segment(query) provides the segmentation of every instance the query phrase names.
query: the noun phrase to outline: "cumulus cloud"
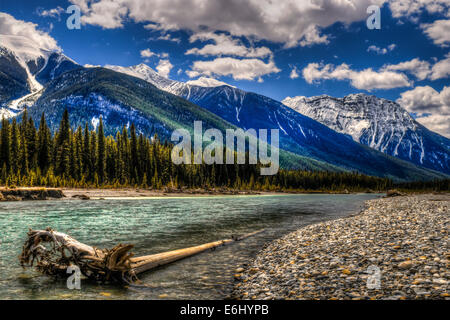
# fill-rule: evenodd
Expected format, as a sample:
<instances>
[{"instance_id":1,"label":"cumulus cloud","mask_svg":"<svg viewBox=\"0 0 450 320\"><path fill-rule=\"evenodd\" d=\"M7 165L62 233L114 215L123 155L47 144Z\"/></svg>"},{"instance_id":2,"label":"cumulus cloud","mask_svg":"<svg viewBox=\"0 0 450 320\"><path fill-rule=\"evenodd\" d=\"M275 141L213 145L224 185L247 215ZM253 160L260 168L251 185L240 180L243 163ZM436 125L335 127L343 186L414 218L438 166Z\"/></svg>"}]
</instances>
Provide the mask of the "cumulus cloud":
<instances>
[{"instance_id":1,"label":"cumulus cloud","mask_svg":"<svg viewBox=\"0 0 450 320\"><path fill-rule=\"evenodd\" d=\"M208 44L201 48L192 48L186 52L187 55L218 56L231 56L253 58L262 58L272 56L272 51L266 47L250 48L243 45L241 41L224 34L219 34L212 32L205 32L192 35L189 42L193 43L197 41L213 41L215 44Z\"/></svg>"},{"instance_id":2,"label":"cumulus cloud","mask_svg":"<svg viewBox=\"0 0 450 320\"><path fill-rule=\"evenodd\" d=\"M404 74L383 70L377 72L370 68L359 71L352 70L349 65L344 63L338 66L330 64L325 65L316 63L311 63L301 71L305 80L310 84L322 80L345 80L350 81L351 85L356 88L369 91L375 89L388 89L412 86L408 79Z\"/></svg>"},{"instance_id":3,"label":"cumulus cloud","mask_svg":"<svg viewBox=\"0 0 450 320\"><path fill-rule=\"evenodd\" d=\"M298 71L297 67L293 67L290 74L290 78L292 79L296 79L300 77Z\"/></svg>"},{"instance_id":4,"label":"cumulus cloud","mask_svg":"<svg viewBox=\"0 0 450 320\"><path fill-rule=\"evenodd\" d=\"M417 115L417 121L431 130L439 133L444 136L450 138L450 87L444 87L441 92L440 92L429 86L421 86L402 93L400 98L397 101L400 105L410 112Z\"/></svg>"},{"instance_id":5,"label":"cumulus cloud","mask_svg":"<svg viewBox=\"0 0 450 320\"><path fill-rule=\"evenodd\" d=\"M1 38L0 46L5 46L12 50L20 57L26 61L40 57L42 53L41 49L51 51L59 51L61 50L55 39L45 32L37 29L37 25L33 23L15 19L14 17L6 13L0 12L0 40Z\"/></svg>"},{"instance_id":6,"label":"cumulus cloud","mask_svg":"<svg viewBox=\"0 0 450 320\"><path fill-rule=\"evenodd\" d=\"M431 115L430 115L418 118L415 120L427 128L441 135L450 139L450 133L449 120L450 114L445 115L433 114Z\"/></svg>"},{"instance_id":7,"label":"cumulus cloud","mask_svg":"<svg viewBox=\"0 0 450 320\"><path fill-rule=\"evenodd\" d=\"M157 40L168 41L178 43L182 42L180 38L176 38L171 35L172 34L166 33L168 34L161 35L155 39L149 39L152 40Z\"/></svg>"},{"instance_id":8,"label":"cumulus cloud","mask_svg":"<svg viewBox=\"0 0 450 320\"><path fill-rule=\"evenodd\" d=\"M450 20L437 20L430 24L425 24L421 25L422 28L427 36L433 40L434 44L443 47L448 47L450 43Z\"/></svg>"},{"instance_id":9,"label":"cumulus cloud","mask_svg":"<svg viewBox=\"0 0 450 320\"><path fill-rule=\"evenodd\" d=\"M169 78L169 75L173 67L173 66L168 59L161 59L156 67L158 74L166 78Z\"/></svg>"},{"instance_id":10,"label":"cumulus cloud","mask_svg":"<svg viewBox=\"0 0 450 320\"><path fill-rule=\"evenodd\" d=\"M193 80L186 82L187 84L196 86L207 87L214 87L225 86L229 86L234 87L226 83L213 78L203 77L198 78L200 79Z\"/></svg>"},{"instance_id":11,"label":"cumulus cloud","mask_svg":"<svg viewBox=\"0 0 450 320\"><path fill-rule=\"evenodd\" d=\"M164 59L170 58L168 53L156 53L152 51L148 48L147 49L141 50L140 53L141 58L145 58L147 62L148 60L149 62L149 58L154 57L154 56L157 57Z\"/></svg>"},{"instance_id":12,"label":"cumulus cloud","mask_svg":"<svg viewBox=\"0 0 450 320\"><path fill-rule=\"evenodd\" d=\"M257 59L237 59L228 57L226 58L217 58L211 61L195 61L193 64L191 69L186 72L188 76L192 78L201 76L201 75L209 77L218 76L231 76L236 80L253 80L272 73L279 73L281 70L277 68L272 59L266 63L264 61Z\"/></svg>"},{"instance_id":13,"label":"cumulus cloud","mask_svg":"<svg viewBox=\"0 0 450 320\"><path fill-rule=\"evenodd\" d=\"M142 58L147 58L157 55L149 49L145 49L141 51L140 50L140 54Z\"/></svg>"},{"instance_id":14,"label":"cumulus cloud","mask_svg":"<svg viewBox=\"0 0 450 320\"><path fill-rule=\"evenodd\" d=\"M423 80L427 79L432 80L436 80L446 78L450 75L450 54L447 54L442 60L438 61L433 65L426 61L420 60L419 58L415 58L409 61L402 62L397 64L389 65L385 65L381 70L390 71L403 71L413 75L419 80Z\"/></svg>"},{"instance_id":15,"label":"cumulus cloud","mask_svg":"<svg viewBox=\"0 0 450 320\"><path fill-rule=\"evenodd\" d=\"M425 61L416 58L409 61L403 62L393 65L386 65L382 70L393 71L405 71L414 75L417 79L421 80L425 80L430 74L431 70L431 66L429 62Z\"/></svg>"},{"instance_id":16,"label":"cumulus cloud","mask_svg":"<svg viewBox=\"0 0 450 320\"><path fill-rule=\"evenodd\" d=\"M450 6L448 0L393 0L389 2L389 6L393 16L397 18L404 17L413 18L422 13L427 12L431 14L441 14L446 16L450 16Z\"/></svg>"},{"instance_id":17,"label":"cumulus cloud","mask_svg":"<svg viewBox=\"0 0 450 320\"><path fill-rule=\"evenodd\" d=\"M367 50L367 52L374 52L380 55L384 55L388 53L389 52L393 51L396 47L396 45L395 44L391 44L386 48L381 48L374 45L369 46Z\"/></svg>"},{"instance_id":18,"label":"cumulus cloud","mask_svg":"<svg viewBox=\"0 0 450 320\"><path fill-rule=\"evenodd\" d=\"M449 77L450 75L450 53L446 55L445 59L438 61L432 68L430 78L431 80L435 80Z\"/></svg>"},{"instance_id":19,"label":"cumulus cloud","mask_svg":"<svg viewBox=\"0 0 450 320\"><path fill-rule=\"evenodd\" d=\"M366 9L371 5L382 5L386 0L321 0L309 1L287 0L282 1L262 0L248 0L243 4L241 0L151 0L69 0L79 5L83 13L82 22L100 26L104 28L115 28L122 27L125 19L131 19L137 22L149 23L155 29L168 31L181 30L188 30L195 33L204 32L225 31L234 36L243 36L251 38L262 39L285 44L286 47L303 46L318 43L324 43L328 41L326 35L321 35L320 30L339 21L347 24L367 18Z\"/></svg>"},{"instance_id":20,"label":"cumulus cloud","mask_svg":"<svg viewBox=\"0 0 450 320\"><path fill-rule=\"evenodd\" d=\"M37 14L40 16L45 17L58 18L62 15L61 14L65 12L64 8L63 8L59 6L58 7L46 10L45 10L42 8L38 8L37 10Z\"/></svg>"}]
</instances>

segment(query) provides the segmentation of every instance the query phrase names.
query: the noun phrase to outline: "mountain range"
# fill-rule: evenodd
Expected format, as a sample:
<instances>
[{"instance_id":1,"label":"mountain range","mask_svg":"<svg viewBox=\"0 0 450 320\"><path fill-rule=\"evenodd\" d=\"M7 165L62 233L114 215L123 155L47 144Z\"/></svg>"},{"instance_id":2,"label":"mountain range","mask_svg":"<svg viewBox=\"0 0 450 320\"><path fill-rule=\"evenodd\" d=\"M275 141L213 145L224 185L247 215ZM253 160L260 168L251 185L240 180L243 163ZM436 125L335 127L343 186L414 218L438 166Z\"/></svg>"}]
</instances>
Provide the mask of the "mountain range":
<instances>
[{"instance_id":1,"label":"mountain range","mask_svg":"<svg viewBox=\"0 0 450 320\"><path fill-rule=\"evenodd\" d=\"M408 112L396 103L388 100L362 94L351 95L342 99L325 96L312 98L299 97L286 99L281 103L272 99L229 86L203 87L170 80L161 76L145 64L131 67L107 66L107 68L146 80L162 90L175 94L209 110L241 128L278 128L282 134L283 148L292 152L325 161L331 155L339 157L332 160L341 167L355 166L346 159L342 159L342 154L352 150L348 143L342 140L342 136L336 136L317 127L308 117L321 123L333 130L348 136L355 141L371 148L420 166L446 173L450 172L450 140L430 131L415 121ZM319 147L324 145L323 139L327 140L325 151Z\"/></svg>"},{"instance_id":2,"label":"mountain range","mask_svg":"<svg viewBox=\"0 0 450 320\"><path fill-rule=\"evenodd\" d=\"M346 133L335 129L270 98L229 86L205 87L174 81L163 77L144 64L133 67L108 66L104 68L84 68L59 52L47 52L37 49L18 53L9 47L1 47L0 55L0 114L9 117L18 116L26 105L36 122L43 111L53 130L57 128L64 109L69 109L72 126L84 125L87 121L92 128L96 128L100 116L104 119L106 133L113 134L125 125L135 123L138 131L150 136L156 133L165 139L169 139L172 131L177 128L185 128L192 130L194 120L203 120L205 128L212 127L223 130L227 128L280 129L281 165L286 168L298 168L310 170L355 171L371 175L387 177L402 181L448 177L448 140L423 128L421 132L427 134L427 139L420 136L416 137L420 141L433 146L435 161L431 161L428 155L422 157L423 163L414 163L414 157L401 160L362 144L366 140L355 141ZM422 149L429 150L428 145Z\"/></svg>"},{"instance_id":3,"label":"mountain range","mask_svg":"<svg viewBox=\"0 0 450 320\"><path fill-rule=\"evenodd\" d=\"M387 154L413 163L420 166L444 172L449 172L450 158L450 140L429 130L414 120L412 116L398 104L388 100L362 94L355 94L342 98L335 98L327 96L314 97L308 98L304 97L286 98L283 103L298 112L318 121L336 131L347 135L355 141Z\"/></svg>"}]
</instances>

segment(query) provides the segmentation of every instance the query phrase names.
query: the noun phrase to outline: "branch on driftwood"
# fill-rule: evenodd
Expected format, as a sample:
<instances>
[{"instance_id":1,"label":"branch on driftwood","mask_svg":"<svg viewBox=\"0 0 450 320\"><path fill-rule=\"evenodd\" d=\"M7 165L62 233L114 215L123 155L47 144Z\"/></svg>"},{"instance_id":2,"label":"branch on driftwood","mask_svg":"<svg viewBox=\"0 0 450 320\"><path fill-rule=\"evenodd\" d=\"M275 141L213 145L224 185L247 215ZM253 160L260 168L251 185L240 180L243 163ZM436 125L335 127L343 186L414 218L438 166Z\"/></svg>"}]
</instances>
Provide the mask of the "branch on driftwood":
<instances>
[{"instance_id":1,"label":"branch on driftwood","mask_svg":"<svg viewBox=\"0 0 450 320\"><path fill-rule=\"evenodd\" d=\"M223 246L233 242L239 241L262 232L258 231L244 236L210 243L194 247L178 250L147 256L133 258L133 254L129 252L134 246L120 244L111 249L99 249L79 242L68 235L47 228L46 230L30 230L19 259L23 267L35 265L38 271L53 276L66 274L67 268L72 265L78 266L83 275L93 280L105 282L109 281L128 282L136 280L139 274L208 250Z\"/></svg>"}]
</instances>

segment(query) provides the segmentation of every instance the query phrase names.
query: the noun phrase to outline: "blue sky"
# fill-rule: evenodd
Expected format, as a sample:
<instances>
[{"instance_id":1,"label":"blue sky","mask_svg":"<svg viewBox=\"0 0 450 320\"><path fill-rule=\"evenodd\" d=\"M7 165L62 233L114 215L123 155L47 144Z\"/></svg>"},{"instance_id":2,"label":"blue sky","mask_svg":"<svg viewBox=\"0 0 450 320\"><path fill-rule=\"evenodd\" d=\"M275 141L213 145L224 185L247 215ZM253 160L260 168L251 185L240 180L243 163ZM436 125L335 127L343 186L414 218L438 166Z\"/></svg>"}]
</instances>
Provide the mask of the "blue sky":
<instances>
[{"instance_id":1,"label":"blue sky","mask_svg":"<svg viewBox=\"0 0 450 320\"><path fill-rule=\"evenodd\" d=\"M176 0L79 0L61 1L52 0L22 1L2 1L0 11L10 14L17 20L35 23L37 29L46 32L68 56L82 65L114 65L129 66L144 63L175 80L192 81L202 77L213 78L243 89L281 100L289 96L312 96L325 94L340 97L353 93L363 92L398 101L410 112L420 116L424 124L444 134L448 134L450 95L449 80L450 58L449 54L450 12L448 1L436 0L353 1L352 7L345 7L345 2L334 0L297 1L289 0L272 2L261 0L248 0L248 6L243 6L242 1L230 0L226 6L213 1L201 8L193 6L204 0L184 0L182 6ZM70 16L63 11L72 4L78 4L82 11L82 30L68 30L65 20ZM381 30L369 30L366 25L367 7L376 2L381 6Z\"/></svg>"}]
</instances>

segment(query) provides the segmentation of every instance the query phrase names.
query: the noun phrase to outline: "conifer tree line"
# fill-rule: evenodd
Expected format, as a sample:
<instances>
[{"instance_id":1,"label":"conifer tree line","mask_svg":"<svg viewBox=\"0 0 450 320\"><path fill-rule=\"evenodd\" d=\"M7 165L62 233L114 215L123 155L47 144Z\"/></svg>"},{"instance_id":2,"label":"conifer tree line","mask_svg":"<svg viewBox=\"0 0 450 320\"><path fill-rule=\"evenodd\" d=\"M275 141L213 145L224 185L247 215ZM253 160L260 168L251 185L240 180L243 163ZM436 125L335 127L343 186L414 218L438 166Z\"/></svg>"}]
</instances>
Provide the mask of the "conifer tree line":
<instances>
[{"instance_id":1,"label":"conifer tree line","mask_svg":"<svg viewBox=\"0 0 450 320\"><path fill-rule=\"evenodd\" d=\"M58 130L53 135L46 122L44 113L37 128L25 109L19 122L15 117L12 121L2 119L0 133L0 184L6 186L87 187L136 187L157 189L170 188L208 188L221 187L242 190L328 190L386 190L393 185L391 180L367 176L356 173L340 173L320 171L316 172L298 170L292 171L281 170L276 176L260 176L260 169L258 165L174 165L171 160L172 145L167 142L162 143L157 136L149 138L137 133L133 123L129 128L125 127L114 136L105 136L103 122L101 118L96 130L90 130L88 125L72 129L69 120L69 113L65 111Z\"/></svg>"}]
</instances>

